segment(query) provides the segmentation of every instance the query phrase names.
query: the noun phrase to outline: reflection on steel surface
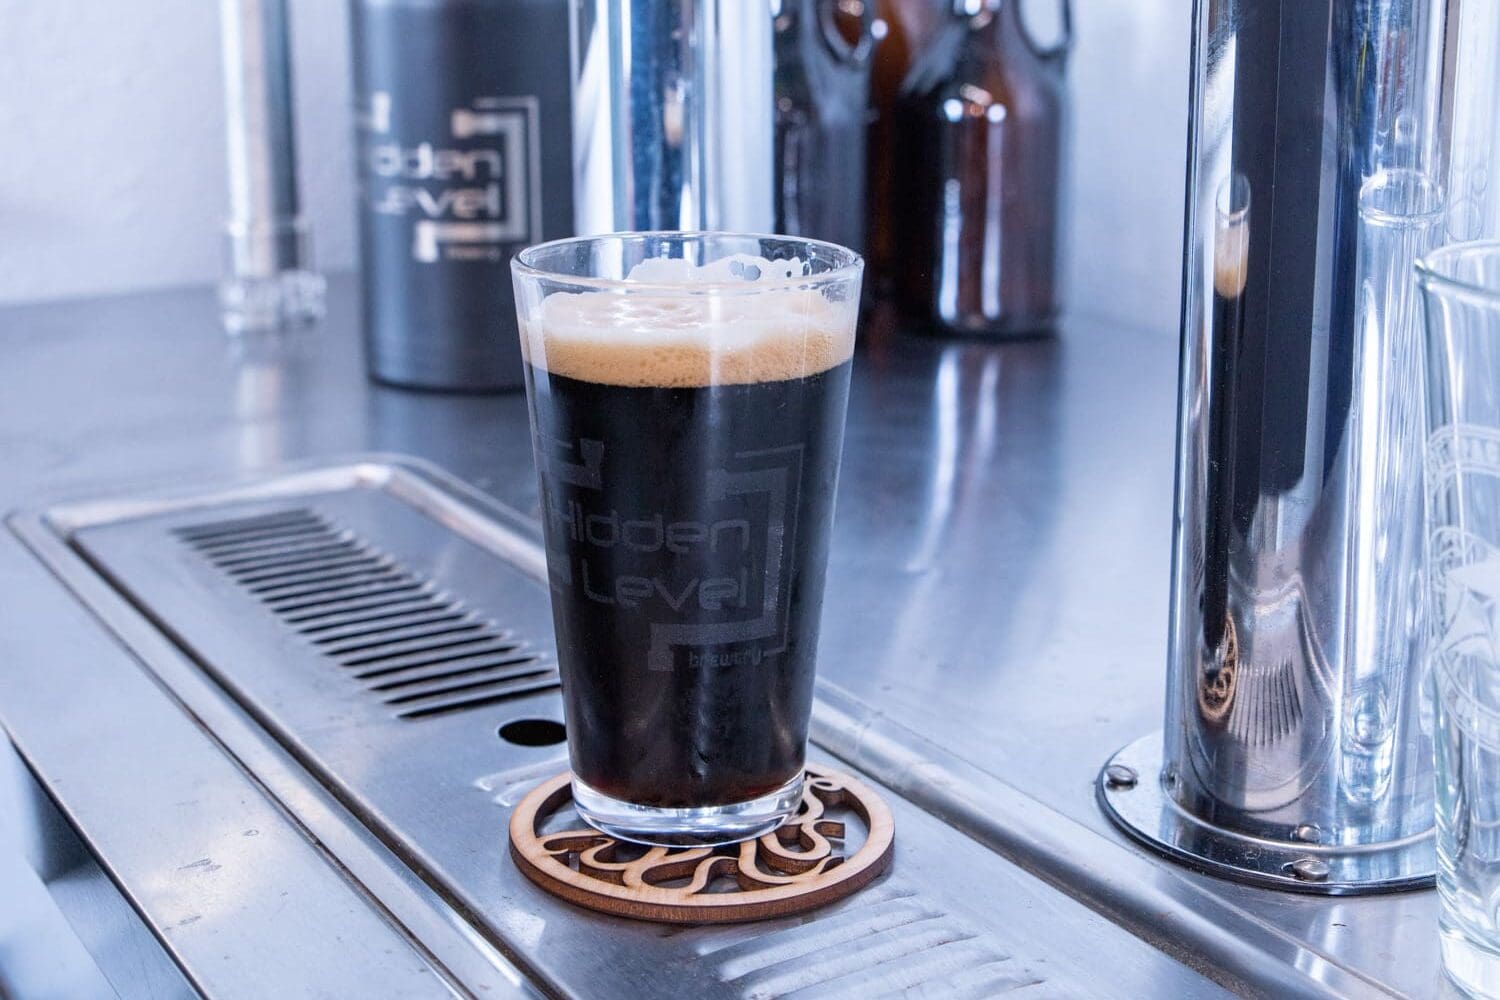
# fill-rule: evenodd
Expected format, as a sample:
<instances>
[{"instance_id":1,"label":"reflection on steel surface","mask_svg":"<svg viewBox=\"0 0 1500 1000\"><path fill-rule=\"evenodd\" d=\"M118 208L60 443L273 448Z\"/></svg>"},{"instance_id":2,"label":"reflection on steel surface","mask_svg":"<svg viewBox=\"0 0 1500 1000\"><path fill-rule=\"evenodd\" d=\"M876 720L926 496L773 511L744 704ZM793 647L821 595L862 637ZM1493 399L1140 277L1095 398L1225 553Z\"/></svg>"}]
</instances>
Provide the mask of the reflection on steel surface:
<instances>
[{"instance_id":1,"label":"reflection on steel surface","mask_svg":"<svg viewBox=\"0 0 1500 1000\"><path fill-rule=\"evenodd\" d=\"M820 916L815 926L800 922L766 931L753 928L719 931L697 940L695 949L721 980L748 998L792 995L821 998L880 995L920 995L927 989L947 1000L985 1000L1048 983L1056 996L1079 995L1083 984L1060 982L1059 970L1037 968L1041 964L1000 950L975 926L942 909L912 885L893 877L860 893L836 912Z\"/></svg>"}]
</instances>

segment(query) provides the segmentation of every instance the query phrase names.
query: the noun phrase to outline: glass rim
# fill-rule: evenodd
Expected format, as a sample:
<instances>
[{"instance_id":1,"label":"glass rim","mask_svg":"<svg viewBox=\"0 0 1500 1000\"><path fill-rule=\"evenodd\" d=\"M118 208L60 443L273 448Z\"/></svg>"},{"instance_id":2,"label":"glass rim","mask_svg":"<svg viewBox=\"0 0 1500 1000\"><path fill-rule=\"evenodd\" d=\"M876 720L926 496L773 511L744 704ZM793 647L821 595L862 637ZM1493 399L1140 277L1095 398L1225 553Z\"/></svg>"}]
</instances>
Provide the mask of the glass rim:
<instances>
[{"instance_id":1,"label":"glass rim","mask_svg":"<svg viewBox=\"0 0 1500 1000\"><path fill-rule=\"evenodd\" d=\"M1379 170L1367 177L1361 185L1358 194L1358 211L1363 221L1387 228L1416 227L1426 224L1430 225L1440 220L1446 211L1442 186L1425 171L1409 168L1389 168ZM1399 190L1404 186L1418 195L1421 205L1402 208L1376 202L1375 195Z\"/></svg>"},{"instance_id":2,"label":"glass rim","mask_svg":"<svg viewBox=\"0 0 1500 1000\"><path fill-rule=\"evenodd\" d=\"M859 252L832 242L794 235L712 230L651 230L605 233L561 238L527 246L511 258L512 274L560 285L600 290L686 295L709 293L727 295L747 295L779 290L817 288L857 278L863 272L864 258ZM841 262L826 271L805 275L753 280L708 281L691 283L636 280L564 273L537 266L536 256L568 246L592 243L644 241L651 238L703 242L715 239L772 240L798 244L821 251L828 257Z\"/></svg>"},{"instance_id":3,"label":"glass rim","mask_svg":"<svg viewBox=\"0 0 1500 1000\"><path fill-rule=\"evenodd\" d=\"M1482 300L1489 304L1500 305L1500 285L1486 285L1456 277L1440 269L1442 265L1477 251L1500 258L1500 240L1479 240L1451 243L1431 251L1418 259L1414 265L1420 285L1424 288L1445 289Z\"/></svg>"}]
</instances>

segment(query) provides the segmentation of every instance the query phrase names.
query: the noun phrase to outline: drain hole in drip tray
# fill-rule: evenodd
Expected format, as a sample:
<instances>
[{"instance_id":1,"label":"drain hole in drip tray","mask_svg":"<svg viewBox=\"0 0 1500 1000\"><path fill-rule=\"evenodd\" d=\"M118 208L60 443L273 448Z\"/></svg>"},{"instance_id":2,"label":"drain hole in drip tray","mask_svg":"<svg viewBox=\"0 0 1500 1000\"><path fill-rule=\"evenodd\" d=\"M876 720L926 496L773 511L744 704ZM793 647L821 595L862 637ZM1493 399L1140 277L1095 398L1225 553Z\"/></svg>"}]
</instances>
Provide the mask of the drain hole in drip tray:
<instances>
[{"instance_id":1,"label":"drain hole in drip tray","mask_svg":"<svg viewBox=\"0 0 1500 1000\"><path fill-rule=\"evenodd\" d=\"M553 720L536 718L523 718L504 723L499 729L499 734L502 739L513 744L532 747L549 746L559 744L565 741L566 736L563 724Z\"/></svg>"}]
</instances>

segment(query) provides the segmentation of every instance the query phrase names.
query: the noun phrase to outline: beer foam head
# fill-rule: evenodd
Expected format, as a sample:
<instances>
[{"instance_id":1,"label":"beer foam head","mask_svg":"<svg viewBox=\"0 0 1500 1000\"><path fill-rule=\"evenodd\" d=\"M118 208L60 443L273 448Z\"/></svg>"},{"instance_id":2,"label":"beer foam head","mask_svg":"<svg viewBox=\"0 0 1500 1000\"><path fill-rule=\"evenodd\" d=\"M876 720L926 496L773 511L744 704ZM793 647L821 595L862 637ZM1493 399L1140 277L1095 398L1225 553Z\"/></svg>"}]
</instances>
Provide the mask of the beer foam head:
<instances>
[{"instance_id":1,"label":"beer foam head","mask_svg":"<svg viewBox=\"0 0 1500 1000\"><path fill-rule=\"evenodd\" d=\"M1219 227L1215 232L1213 265L1215 290L1222 297L1232 299L1239 296L1245 289L1248 275L1249 255L1248 224L1242 221L1231 225Z\"/></svg>"},{"instance_id":2,"label":"beer foam head","mask_svg":"<svg viewBox=\"0 0 1500 1000\"><path fill-rule=\"evenodd\" d=\"M857 297L834 302L815 288L784 287L785 280L803 277L803 262L733 255L700 267L679 258L650 259L637 264L617 290L578 293L556 292L546 297L522 320L522 347L530 364L554 374L609 385L670 388L775 381L810 376L837 366L852 355L857 314ZM776 284L760 292L753 289L759 282ZM632 292L632 281L644 287Z\"/></svg>"}]
</instances>

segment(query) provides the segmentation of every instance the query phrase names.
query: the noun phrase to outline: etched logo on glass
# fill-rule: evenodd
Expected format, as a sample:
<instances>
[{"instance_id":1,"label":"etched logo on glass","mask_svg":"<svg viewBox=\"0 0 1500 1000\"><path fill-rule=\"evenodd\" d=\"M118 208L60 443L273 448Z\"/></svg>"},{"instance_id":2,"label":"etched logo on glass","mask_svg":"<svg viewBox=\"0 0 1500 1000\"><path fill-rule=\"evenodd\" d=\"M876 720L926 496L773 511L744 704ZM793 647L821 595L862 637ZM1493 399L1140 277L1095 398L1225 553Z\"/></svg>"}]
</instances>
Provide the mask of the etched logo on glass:
<instances>
[{"instance_id":1,"label":"etched logo on glass","mask_svg":"<svg viewBox=\"0 0 1500 1000\"><path fill-rule=\"evenodd\" d=\"M1429 552L1432 650L1437 668L1449 671L1460 658L1475 657L1500 667L1500 549L1469 527L1479 507L1500 499L1500 432L1471 425L1448 425L1430 435L1427 450L1427 486L1430 515Z\"/></svg>"},{"instance_id":2,"label":"etched logo on glass","mask_svg":"<svg viewBox=\"0 0 1500 1000\"><path fill-rule=\"evenodd\" d=\"M586 600L638 621L649 630L647 664L654 671L671 670L680 660L695 668L756 665L786 649L789 579L797 546L797 512L803 469L803 444L735 453L723 467L709 469L693 510L635 509L619 493L606 492L606 443L586 438L572 442L553 439L543 458L543 501L552 556L549 563L553 590L575 591Z\"/></svg>"}]
</instances>

